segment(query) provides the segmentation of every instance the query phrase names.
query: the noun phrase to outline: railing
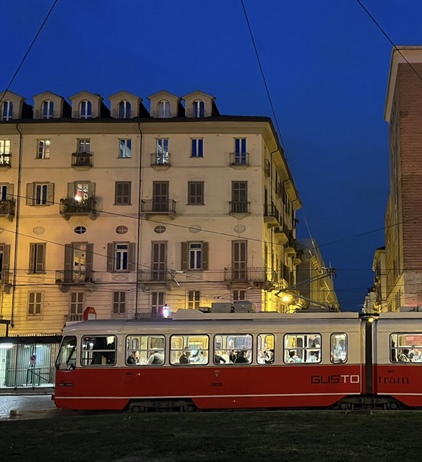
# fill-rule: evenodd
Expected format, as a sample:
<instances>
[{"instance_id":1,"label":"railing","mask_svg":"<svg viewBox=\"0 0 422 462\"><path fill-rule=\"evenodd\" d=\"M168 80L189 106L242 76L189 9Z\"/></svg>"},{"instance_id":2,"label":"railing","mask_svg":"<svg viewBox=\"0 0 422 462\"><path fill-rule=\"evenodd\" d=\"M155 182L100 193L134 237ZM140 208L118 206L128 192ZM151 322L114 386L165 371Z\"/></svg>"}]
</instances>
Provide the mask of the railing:
<instances>
[{"instance_id":1,"label":"railing","mask_svg":"<svg viewBox=\"0 0 422 462\"><path fill-rule=\"evenodd\" d=\"M270 224L270 221L273 226L276 226L280 224L281 220L281 215L275 204L272 203L272 204L264 206L264 211L265 221Z\"/></svg>"},{"instance_id":2,"label":"railing","mask_svg":"<svg viewBox=\"0 0 422 462\"><path fill-rule=\"evenodd\" d=\"M230 213L249 213L249 207L250 203L246 201L230 201Z\"/></svg>"},{"instance_id":3,"label":"railing","mask_svg":"<svg viewBox=\"0 0 422 462\"><path fill-rule=\"evenodd\" d=\"M275 282L277 279L277 273L273 270L267 268L259 267L249 267L241 268L226 267L224 270L224 280L227 282L246 282L251 283L258 282Z\"/></svg>"},{"instance_id":4,"label":"railing","mask_svg":"<svg viewBox=\"0 0 422 462\"><path fill-rule=\"evenodd\" d=\"M171 164L171 154L168 152L164 153L152 153L151 156L151 166L170 166Z\"/></svg>"},{"instance_id":5,"label":"railing","mask_svg":"<svg viewBox=\"0 0 422 462\"><path fill-rule=\"evenodd\" d=\"M249 164L249 153L247 152L243 153L233 152L231 153L230 154L230 165L233 166L248 166Z\"/></svg>"},{"instance_id":6,"label":"railing","mask_svg":"<svg viewBox=\"0 0 422 462\"><path fill-rule=\"evenodd\" d=\"M12 199L8 199L10 200L6 200L0 201L0 216L5 216L10 220L8 221L12 221L14 216L15 216L15 201Z\"/></svg>"},{"instance_id":7,"label":"railing","mask_svg":"<svg viewBox=\"0 0 422 462\"><path fill-rule=\"evenodd\" d=\"M11 158L12 154L8 153L0 153L0 167L11 167Z\"/></svg>"},{"instance_id":8,"label":"railing","mask_svg":"<svg viewBox=\"0 0 422 462\"><path fill-rule=\"evenodd\" d=\"M72 285L84 285L88 283L94 283L94 271L90 270L75 271L73 270L59 270L55 272L56 284L63 285L61 284Z\"/></svg>"},{"instance_id":9,"label":"railing","mask_svg":"<svg viewBox=\"0 0 422 462\"><path fill-rule=\"evenodd\" d=\"M205 109L200 110L191 108L187 108L189 109L185 110L185 116L191 118L202 118L209 117L212 115L210 111L206 111Z\"/></svg>"},{"instance_id":10,"label":"railing","mask_svg":"<svg viewBox=\"0 0 422 462\"><path fill-rule=\"evenodd\" d=\"M173 279L169 271L165 270L142 270L138 272L138 281L141 282L163 282L172 281Z\"/></svg>"},{"instance_id":11,"label":"railing","mask_svg":"<svg viewBox=\"0 0 422 462\"><path fill-rule=\"evenodd\" d=\"M60 214L67 220L74 215L88 215L93 220L97 218L98 214L96 207L97 203L96 198L92 196L84 200L79 201L71 197L64 198L60 200Z\"/></svg>"},{"instance_id":12,"label":"railing","mask_svg":"<svg viewBox=\"0 0 422 462\"><path fill-rule=\"evenodd\" d=\"M93 166L92 159L92 153L82 152L80 153L72 153L72 167L91 167Z\"/></svg>"},{"instance_id":13,"label":"railing","mask_svg":"<svg viewBox=\"0 0 422 462\"><path fill-rule=\"evenodd\" d=\"M176 202L171 199L166 199L162 200L158 199L146 199L141 201L141 212L149 214L165 214L174 215L176 212Z\"/></svg>"}]
</instances>

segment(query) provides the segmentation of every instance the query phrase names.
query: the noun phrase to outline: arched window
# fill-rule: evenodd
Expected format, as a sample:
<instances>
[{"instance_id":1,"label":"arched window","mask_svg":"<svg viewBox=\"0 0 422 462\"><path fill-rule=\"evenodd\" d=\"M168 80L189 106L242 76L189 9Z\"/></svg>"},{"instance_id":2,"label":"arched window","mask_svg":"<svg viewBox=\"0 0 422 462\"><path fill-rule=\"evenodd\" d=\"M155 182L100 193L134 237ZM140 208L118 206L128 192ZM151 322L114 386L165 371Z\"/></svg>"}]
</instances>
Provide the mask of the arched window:
<instances>
[{"instance_id":1,"label":"arched window","mask_svg":"<svg viewBox=\"0 0 422 462\"><path fill-rule=\"evenodd\" d=\"M50 100L45 100L42 104L42 118L45 119L49 119L53 118L54 114L54 102Z\"/></svg>"},{"instance_id":2,"label":"arched window","mask_svg":"<svg viewBox=\"0 0 422 462\"><path fill-rule=\"evenodd\" d=\"M131 118L131 106L130 102L124 100L120 102L118 106L118 118L121 119L127 119Z\"/></svg>"},{"instance_id":3,"label":"arched window","mask_svg":"<svg viewBox=\"0 0 422 462\"><path fill-rule=\"evenodd\" d=\"M6 100L8 101L4 101L3 106L2 117L2 121L7 121L12 119L13 115L13 105L12 101Z\"/></svg>"},{"instance_id":4,"label":"arched window","mask_svg":"<svg viewBox=\"0 0 422 462\"><path fill-rule=\"evenodd\" d=\"M84 119L88 119L92 117L92 105L91 101L86 100L82 100L80 104L80 117Z\"/></svg>"},{"instance_id":5,"label":"arched window","mask_svg":"<svg viewBox=\"0 0 422 462\"><path fill-rule=\"evenodd\" d=\"M161 118L170 118L170 106L169 101L165 100L161 100L158 104L158 117Z\"/></svg>"},{"instance_id":6,"label":"arched window","mask_svg":"<svg viewBox=\"0 0 422 462\"><path fill-rule=\"evenodd\" d=\"M201 118L205 116L204 106L204 102L200 100L197 100L193 102L193 117L196 118Z\"/></svg>"}]
</instances>

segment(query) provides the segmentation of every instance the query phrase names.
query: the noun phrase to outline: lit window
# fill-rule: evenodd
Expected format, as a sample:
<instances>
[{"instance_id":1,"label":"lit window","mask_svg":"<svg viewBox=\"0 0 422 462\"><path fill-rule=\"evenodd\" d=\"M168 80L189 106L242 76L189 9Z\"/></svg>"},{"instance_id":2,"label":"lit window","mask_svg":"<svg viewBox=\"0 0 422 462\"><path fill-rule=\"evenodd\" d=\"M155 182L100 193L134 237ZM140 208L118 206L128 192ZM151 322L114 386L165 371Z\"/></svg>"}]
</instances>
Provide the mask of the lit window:
<instances>
[{"instance_id":1,"label":"lit window","mask_svg":"<svg viewBox=\"0 0 422 462\"><path fill-rule=\"evenodd\" d=\"M158 104L158 117L161 118L169 118L170 116L170 106L169 101L165 100L161 100Z\"/></svg>"},{"instance_id":2,"label":"lit window","mask_svg":"<svg viewBox=\"0 0 422 462\"><path fill-rule=\"evenodd\" d=\"M193 104L193 117L196 118L201 118L205 116L204 106L204 102L200 100L196 100Z\"/></svg>"},{"instance_id":3,"label":"lit window","mask_svg":"<svg viewBox=\"0 0 422 462\"><path fill-rule=\"evenodd\" d=\"M46 139L44 140L38 140L37 145L38 143L37 150L37 159L49 159L50 157L50 144L51 144L50 140Z\"/></svg>"}]
</instances>

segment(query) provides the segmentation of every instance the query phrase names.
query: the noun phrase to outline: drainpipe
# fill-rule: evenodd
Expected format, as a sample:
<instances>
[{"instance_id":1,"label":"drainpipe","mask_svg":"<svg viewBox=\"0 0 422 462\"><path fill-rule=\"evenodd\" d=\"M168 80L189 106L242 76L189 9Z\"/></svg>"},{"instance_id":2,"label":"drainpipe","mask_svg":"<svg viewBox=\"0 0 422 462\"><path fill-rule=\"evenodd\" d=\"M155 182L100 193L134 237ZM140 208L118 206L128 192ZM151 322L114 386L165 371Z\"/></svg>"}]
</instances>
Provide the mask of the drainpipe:
<instances>
[{"instance_id":1,"label":"drainpipe","mask_svg":"<svg viewBox=\"0 0 422 462\"><path fill-rule=\"evenodd\" d=\"M13 271L12 289L11 304L11 328L14 328L15 295L17 277L18 255L19 227L20 210L21 194L21 181L22 167L21 169L22 159L23 135L19 128L19 124L16 124L16 128L19 133L19 145L18 168L18 173L17 186L16 197L15 220L15 244L14 248Z\"/></svg>"},{"instance_id":2,"label":"drainpipe","mask_svg":"<svg viewBox=\"0 0 422 462\"><path fill-rule=\"evenodd\" d=\"M141 124L142 123L138 122L138 129L140 134L139 147L139 167L138 190L138 202L137 225L137 234L136 257L135 259L136 263L136 283L135 306L135 319L138 319L138 307L139 285L140 263L140 253L141 231L141 195L142 173L142 155L143 133L141 129Z\"/></svg>"}]
</instances>

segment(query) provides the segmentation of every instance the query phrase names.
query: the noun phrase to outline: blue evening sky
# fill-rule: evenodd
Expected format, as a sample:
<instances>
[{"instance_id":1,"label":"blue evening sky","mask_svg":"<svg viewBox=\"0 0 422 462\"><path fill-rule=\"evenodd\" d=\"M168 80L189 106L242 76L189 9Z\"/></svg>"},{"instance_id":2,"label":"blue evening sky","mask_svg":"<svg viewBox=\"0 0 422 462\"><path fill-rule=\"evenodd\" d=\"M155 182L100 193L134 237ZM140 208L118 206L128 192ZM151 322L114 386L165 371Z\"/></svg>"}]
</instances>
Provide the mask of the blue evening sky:
<instances>
[{"instance_id":1,"label":"blue evening sky","mask_svg":"<svg viewBox=\"0 0 422 462\"><path fill-rule=\"evenodd\" d=\"M389 188L388 125L383 119L387 82L392 46L356 0L244 0L250 23L271 96L287 159L303 203L303 210L298 213L299 222L298 237L309 237L308 229L320 247L325 262L336 268L335 287L344 310L359 310L368 289L373 283L372 262L375 249L384 245L384 218ZM107 97L124 89L141 97L148 109L148 96L164 89L181 97L197 89L215 96L220 113L228 115L263 115L273 117L240 0L59 0L41 33L10 88L14 92L25 97L30 105L34 95L48 90L66 97L85 90ZM0 92L6 88L52 5L54 0L0 0ZM422 0L361 0L395 45L422 45Z\"/></svg>"}]
</instances>

